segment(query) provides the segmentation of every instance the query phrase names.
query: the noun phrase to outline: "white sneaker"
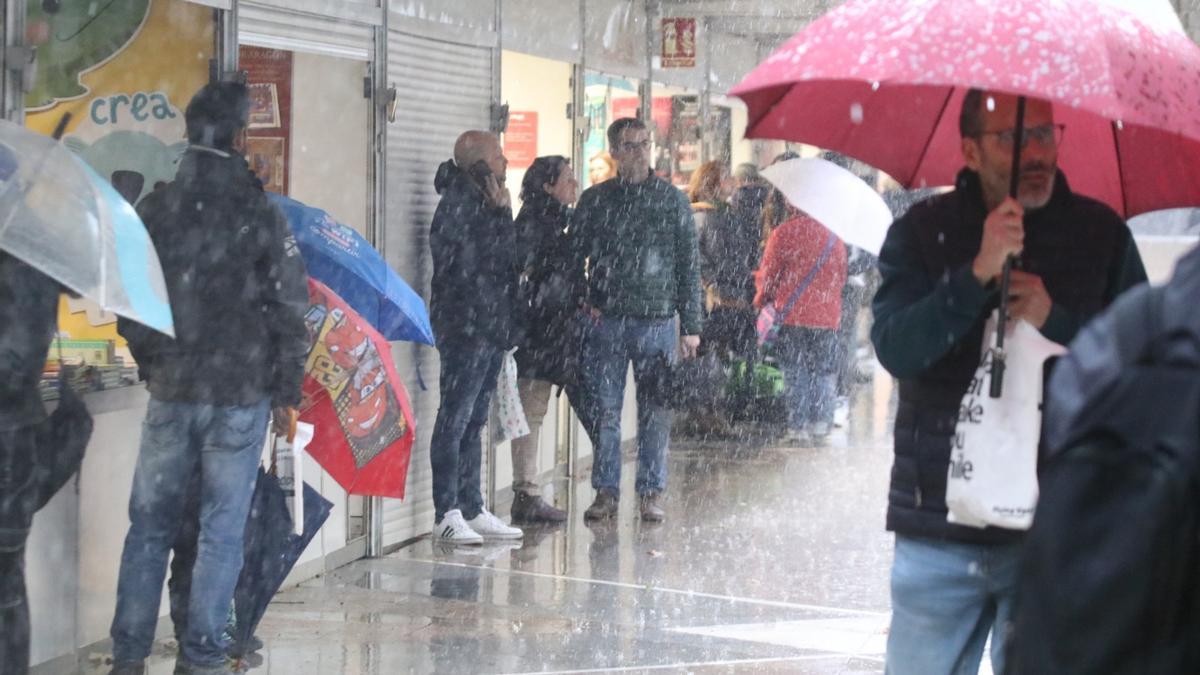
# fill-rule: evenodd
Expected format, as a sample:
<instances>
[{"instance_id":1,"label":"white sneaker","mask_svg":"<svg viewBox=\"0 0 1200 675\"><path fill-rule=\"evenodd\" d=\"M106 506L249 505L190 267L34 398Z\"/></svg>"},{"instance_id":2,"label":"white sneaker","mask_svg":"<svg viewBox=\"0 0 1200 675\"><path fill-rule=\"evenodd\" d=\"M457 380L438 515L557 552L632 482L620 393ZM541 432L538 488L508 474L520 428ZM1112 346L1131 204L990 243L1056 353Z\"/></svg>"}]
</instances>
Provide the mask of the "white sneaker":
<instances>
[{"instance_id":1,"label":"white sneaker","mask_svg":"<svg viewBox=\"0 0 1200 675\"><path fill-rule=\"evenodd\" d=\"M487 539L519 539L523 537L523 531L518 528L509 526L487 510L483 509L478 516L466 523L470 529Z\"/></svg>"},{"instance_id":2,"label":"white sneaker","mask_svg":"<svg viewBox=\"0 0 1200 675\"><path fill-rule=\"evenodd\" d=\"M483 540L482 536L469 526L464 519L460 510L454 509L446 513L441 521L435 523L432 533L432 538L437 542L466 545L477 545L482 544Z\"/></svg>"}]
</instances>

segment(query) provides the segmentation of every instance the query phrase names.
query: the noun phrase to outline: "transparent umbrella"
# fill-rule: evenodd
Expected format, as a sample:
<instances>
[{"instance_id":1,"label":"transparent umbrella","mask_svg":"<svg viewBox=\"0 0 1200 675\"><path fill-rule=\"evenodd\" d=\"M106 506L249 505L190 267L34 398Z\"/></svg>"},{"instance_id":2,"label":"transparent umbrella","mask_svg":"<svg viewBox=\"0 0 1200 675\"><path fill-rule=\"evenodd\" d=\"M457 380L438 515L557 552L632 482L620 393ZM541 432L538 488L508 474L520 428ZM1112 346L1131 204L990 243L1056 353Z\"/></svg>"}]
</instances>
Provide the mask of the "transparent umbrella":
<instances>
[{"instance_id":1,"label":"transparent umbrella","mask_svg":"<svg viewBox=\"0 0 1200 675\"><path fill-rule=\"evenodd\" d=\"M113 187L58 141L7 121L0 121L0 247L73 291L98 303L103 308L173 336L173 323L163 273L151 239L136 212Z\"/></svg>"}]
</instances>

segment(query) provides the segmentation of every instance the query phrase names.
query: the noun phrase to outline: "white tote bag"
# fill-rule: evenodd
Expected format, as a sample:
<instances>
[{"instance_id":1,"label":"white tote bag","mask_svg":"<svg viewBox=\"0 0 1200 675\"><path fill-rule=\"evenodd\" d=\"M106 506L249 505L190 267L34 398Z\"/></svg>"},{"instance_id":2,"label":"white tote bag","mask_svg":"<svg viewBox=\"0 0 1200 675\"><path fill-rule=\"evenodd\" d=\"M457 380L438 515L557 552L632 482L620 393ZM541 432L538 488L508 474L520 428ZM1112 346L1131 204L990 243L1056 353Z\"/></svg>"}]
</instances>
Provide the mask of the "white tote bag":
<instances>
[{"instance_id":1,"label":"white tote bag","mask_svg":"<svg viewBox=\"0 0 1200 675\"><path fill-rule=\"evenodd\" d=\"M1037 455L1041 424L1040 405L1043 387L1043 369L1046 359L1066 352L1065 348L1047 339L1027 321L1019 320L1012 325L1005 339L1006 365L1001 398L990 398L991 343L995 335L996 313L986 324L982 358L971 385L963 399L952 445L946 492L949 522L979 528L990 526L1022 530L1030 528L1038 496Z\"/></svg>"},{"instance_id":2,"label":"white tote bag","mask_svg":"<svg viewBox=\"0 0 1200 675\"><path fill-rule=\"evenodd\" d=\"M290 444L285 437L272 435L276 475L279 481L280 487L288 501L289 510L293 519L293 532L298 535L303 534L304 515L303 464L304 451L314 437L315 427L311 424L297 421L294 439Z\"/></svg>"},{"instance_id":3,"label":"white tote bag","mask_svg":"<svg viewBox=\"0 0 1200 675\"><path fill-rule=\"evenodd\" d=\"M499 426L498 441L503 442L529 435L531 431L524 413L519 394L517 365L513 355L516 350L514 349L504 354L494 397L496 401Z\"/></svg>"}]
</instances>

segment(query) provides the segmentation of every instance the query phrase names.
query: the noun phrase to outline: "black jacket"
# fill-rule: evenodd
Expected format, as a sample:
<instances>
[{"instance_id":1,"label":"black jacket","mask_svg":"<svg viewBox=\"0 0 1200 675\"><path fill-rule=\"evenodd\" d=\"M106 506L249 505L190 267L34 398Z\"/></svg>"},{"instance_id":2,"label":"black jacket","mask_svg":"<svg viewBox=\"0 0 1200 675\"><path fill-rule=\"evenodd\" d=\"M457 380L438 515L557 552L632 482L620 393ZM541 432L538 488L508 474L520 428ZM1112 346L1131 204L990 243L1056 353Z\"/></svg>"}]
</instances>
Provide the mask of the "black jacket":
<instances>
[{"instance_id":1,"label":"black jacket","mask_svg":"<svg viewBox=\"0 0 1200 675\"><path fill-rule=\"evenodd\" d=\"M173 313L176 335L174 339L128 320L119 321L119 332L126 338L153 395L158 400L225 405L251 405L268 398L273 406L298 405L308 342L303 316L309 307L305 267L283 214L272 204L242 158L195 145L184 154L175 181L145 197L138 209L157 251L163 269Z\"/></svg>"},{"instance_id":2,"label":"black jacket","mask_svg":"<svg viewBox=\"0 0 1200 675\"><path fill-rule=\"evenodd\" d=\"M0 431L11 430L35 424L46 417L39 389L39 384L56 326L60 288L59 284L8 253L0 252Z\"/></svg>"},{"instance_id":3,"label":"black jacket","mask_svg":"<svg viewBox=\"0 0 1200 675\"><path fill-rule=\"evenodd\" d=\"M571 260L566 230L569 218L569 209L549 195L525 201L515 223L518 243L518 255L524 275L519 302L518 314L521 325L521 337L515 357L520 377L545 380L564 386L575 383L581 337L578 332L575 318L581 299L575 296L570 273Z\"/></svg>"},{"instance_id":4,"label":"black jacket","mask_svg":"<svg viewBox=\"0 0 1200 675\"><path fill-rule=\"evenodd\" d=\"M481 188L450 159L439 167L435 179L435 187L441 196L430 229L430 247L433 263L430 308L432 326L439 342L481 339L506 349L513 345L516 338L514 312L519 276L514 225L510 208L497 208L489 205Z\"/></svg>"},{"instance_id":5,"label":"black jacket","mask_svg":"<svg viewBox=\"0 0 1200 675\"><path fill-rule=\"evenodd\" d=\"M700 235L699 249L702 279L706 287L711 288L722 303L742 303L748 308L753 301L756 291L754 272L759 264L762 248L762 213L765 189L758 186L746 186L739 189L730 207L715 209L706 216Z\"/></svg>"},{"instance_id":6,"label":"black jacket","mask_svg":"<svg viewBox=\"0 0 1200 675\"><path fill-rule=\"evenodd\" d=\"M895 452L887 520L888 529L904 534L978 543L1010 541L1020 536L1018 532L993 528L981 530L947 523L945 501L946 475L959 406L979 364L986 319L998 302L996 290L978 285L970 266L978 251L986 212L977 174L963 170L954 191L917 204L891 226L879 258L882 284L875 298L872 337L880 363L899 380L899 402L895 431ZM1054 307L1041 333L1057 343L1068 344L1083 323L1100 312L1123 291L1147 279L1128 227L1118 215L1100 202L1072 193L1063 174L1059 174L1048 206L1026 214L1024 269L1042 277Z\"/></svg>"}]
</instances>

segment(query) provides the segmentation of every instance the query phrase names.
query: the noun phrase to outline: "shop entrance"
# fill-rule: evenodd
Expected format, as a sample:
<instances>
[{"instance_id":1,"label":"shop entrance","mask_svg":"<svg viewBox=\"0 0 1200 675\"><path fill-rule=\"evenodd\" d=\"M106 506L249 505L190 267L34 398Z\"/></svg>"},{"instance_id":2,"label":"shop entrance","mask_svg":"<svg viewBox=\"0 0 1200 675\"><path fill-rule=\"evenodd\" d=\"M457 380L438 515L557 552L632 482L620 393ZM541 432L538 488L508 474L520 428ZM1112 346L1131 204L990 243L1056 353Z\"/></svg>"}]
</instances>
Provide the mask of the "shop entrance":
<instances>
[{"instance_id":1,"label":"shop entrance","mask_svg":"<svg viewBox=\"0 0 1200 675\"><path fill-rule=\"evenodd\" d=\"M371 74L368 62L316 53L275 49L264 46L242 45L239 50L239 66L245 72L252 97L251 121L247 137L247 160L266 189L328 212L333 219L366 236L371 213L372 111L370 98L364 98L364 79ZM320 493L334 503L334 511L302 560L327 556L350 546L365 546L367 530L367 499L349 495L307 455L302 474Z\"/></svg>"}]
</instances>

